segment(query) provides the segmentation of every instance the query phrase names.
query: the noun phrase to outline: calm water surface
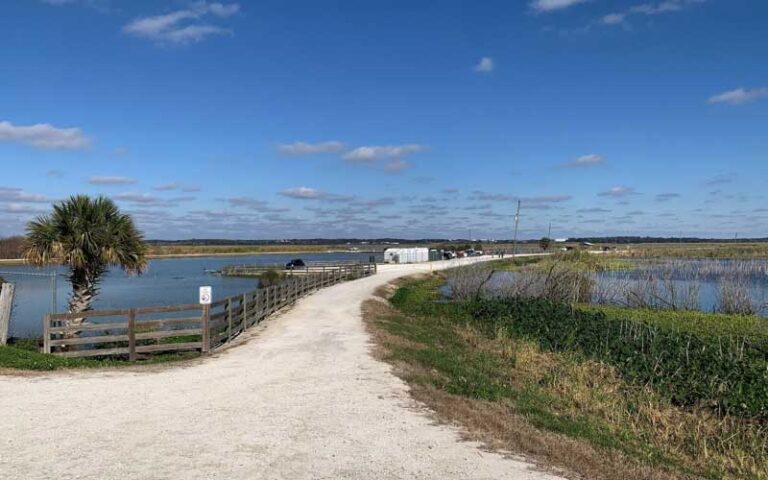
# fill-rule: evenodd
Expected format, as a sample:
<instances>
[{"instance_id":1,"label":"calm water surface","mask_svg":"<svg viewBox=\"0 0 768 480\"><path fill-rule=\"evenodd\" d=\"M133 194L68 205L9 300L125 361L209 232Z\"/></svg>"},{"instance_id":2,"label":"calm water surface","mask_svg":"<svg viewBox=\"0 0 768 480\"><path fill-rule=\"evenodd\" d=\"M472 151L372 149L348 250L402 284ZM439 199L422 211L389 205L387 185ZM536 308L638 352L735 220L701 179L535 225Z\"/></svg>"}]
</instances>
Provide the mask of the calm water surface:
<instances>
[{"instance_id":1,"label":"calm water surface","mask_svg":"<svg viewBox=\"0 0 768 480\"><path fill-rule=\"evenodd\" d=\"M209 285L213 287L214 301L254 289L258 284L258 280L251 278L223 277L205 272L208 270L217 270L231 264L281 265L295 258L301 258L307 261L323 261L356 260L367 262L372 253L340 253L288 254L175 258L150 260L148 271L140 276L128 276L119 269L110 269L101 283L101 290L93 305L94 309L141 307L198 303L198 286ZM22 273L49 273L54 269L40 269L24 266L12 267L0 266L1 276L17 285L9 335L18 337L38 335L42 332L42 317L53 308L53 291L50 277L26 276ZM68 269L57 267L56 311L65 312L71 289L67 277ZM381 261L381 254L376 254L377 261Z\"/></svg>"}]
</instances>

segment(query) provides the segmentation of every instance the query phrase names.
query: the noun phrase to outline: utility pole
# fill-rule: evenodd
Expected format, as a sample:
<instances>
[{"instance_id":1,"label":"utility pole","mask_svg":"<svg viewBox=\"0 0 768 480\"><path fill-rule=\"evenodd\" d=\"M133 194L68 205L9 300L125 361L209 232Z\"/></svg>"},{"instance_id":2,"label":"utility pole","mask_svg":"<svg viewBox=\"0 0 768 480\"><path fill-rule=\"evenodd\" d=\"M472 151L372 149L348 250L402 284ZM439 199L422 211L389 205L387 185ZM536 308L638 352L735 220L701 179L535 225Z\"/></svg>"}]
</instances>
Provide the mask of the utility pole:
<instances>
[{"instance_id":1,"label":"utility pole","mask_svg":"<svg viewBox=\"0 0 768 480\"><path fill-rule=\"evenodd\" d=\"M521 200L518 200L517 207L517 209L515 217L515 224L513 244L513 259L517 253L517 241L519 221Z\"/></svg>"},{"instance_id":2,"label":"utility pole","mask_svg":"<svg viewBox=\"0 0 768 480\"><path fill-rule=\"evenodd\" d=\"M547 238L551 239L551 221L549 222Z\"/></svg>"}]
</instances>

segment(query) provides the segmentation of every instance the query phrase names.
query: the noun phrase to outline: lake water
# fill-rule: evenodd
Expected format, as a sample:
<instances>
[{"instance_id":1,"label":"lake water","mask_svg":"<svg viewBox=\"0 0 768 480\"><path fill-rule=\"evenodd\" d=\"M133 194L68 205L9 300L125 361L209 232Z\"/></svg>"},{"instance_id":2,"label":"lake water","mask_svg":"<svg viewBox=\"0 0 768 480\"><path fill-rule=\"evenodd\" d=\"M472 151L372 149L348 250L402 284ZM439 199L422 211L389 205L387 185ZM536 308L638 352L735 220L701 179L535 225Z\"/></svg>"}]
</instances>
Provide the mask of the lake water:
<instances>
[{"instance_id":1,"label":"lake water","mask_svg":"<svg viewBox=\"0 0 768 480\"><path fill-rule=\"evenodd\" d=\"M128 276L119 269L112 269L104 276L99 293L93 305L93 309L105 309L172 305L198 303L198 286L209 285L213 287L213 301L255 289L259 282L252 278L225 277L205 272L209 270L217 270L227 265L240 264L265 265L282 265L294 258L301 258L306 261L331 261L354 260L366 262L372 254L381 262L381 254L349 252L333 253L279 254L173 258L150 260L147 272L140 276ZM0 266L0 276L16 285L16 290L9 335L19 337L41 335L43 316L51 311L53 306L53 291L50 277L21 275L25 273L45 274L55 270L50 268L39 269L26 266ZM57 267L56 311L65 312L71 289L67 276L68 270L64 267Z\"/></svg>"}]
</instances>

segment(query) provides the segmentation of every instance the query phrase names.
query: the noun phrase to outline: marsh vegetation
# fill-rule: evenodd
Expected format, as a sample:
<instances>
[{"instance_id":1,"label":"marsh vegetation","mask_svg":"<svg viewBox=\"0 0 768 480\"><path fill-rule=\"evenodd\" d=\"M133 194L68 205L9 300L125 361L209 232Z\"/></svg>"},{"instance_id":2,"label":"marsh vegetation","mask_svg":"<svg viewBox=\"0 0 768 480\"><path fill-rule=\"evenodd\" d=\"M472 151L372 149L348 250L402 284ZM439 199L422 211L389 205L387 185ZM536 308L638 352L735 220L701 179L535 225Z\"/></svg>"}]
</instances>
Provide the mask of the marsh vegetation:
<instances>
[{"instance_id":1,"label":"marsh vegetation","mask_svg":"<svg viewBox=\"0 0 768 480\"><path fill-rule=\"evenodd\" d=\"M386 306L378 305L370 318L385 357L412 386L415 395L433 407L443 419L464 424L470 435L492 446L520 451L591 478L768 478L768 320L760 316L766 269L764 261L700 261L658 260L641 262L578 253L535 261L518 259L499 274L499 264L475 265L401 284ZM712 306L701 299L713 295Z\"/></svg>"}]
</instances>

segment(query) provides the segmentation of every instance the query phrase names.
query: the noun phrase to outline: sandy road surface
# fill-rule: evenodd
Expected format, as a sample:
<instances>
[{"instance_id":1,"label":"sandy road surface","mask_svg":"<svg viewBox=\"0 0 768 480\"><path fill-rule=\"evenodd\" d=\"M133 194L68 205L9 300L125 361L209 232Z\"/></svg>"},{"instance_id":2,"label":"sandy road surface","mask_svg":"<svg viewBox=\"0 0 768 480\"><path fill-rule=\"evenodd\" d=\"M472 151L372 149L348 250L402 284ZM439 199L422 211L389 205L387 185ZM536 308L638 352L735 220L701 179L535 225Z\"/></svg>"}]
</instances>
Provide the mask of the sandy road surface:
<instances>
[{"instance_id":1,"label":"sandy road surface","mask_svg":"<svg viewBox=\"0 0 768 480\"><path fill-rule=\"evenodd\" d=\"M533 470L529 464L482 451L475 444L459 441L455 429L435 425L409 397L406 386L389 372L388 366L370 357L368 340L360 316L360 303L380 285L399 276L431 267L411 265L383 267L376 276L327 288L299 302L293 309L268 322L268 326L249 342L186 367L177 367L151 372L114 371L62 373L33 377L0 377L0 479L450 479L551 479L555 477Z\"/></svg>"}]
</instances>

